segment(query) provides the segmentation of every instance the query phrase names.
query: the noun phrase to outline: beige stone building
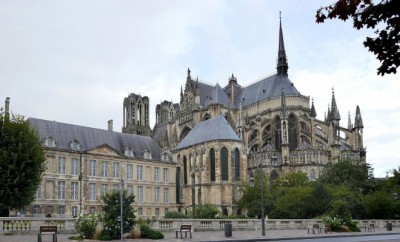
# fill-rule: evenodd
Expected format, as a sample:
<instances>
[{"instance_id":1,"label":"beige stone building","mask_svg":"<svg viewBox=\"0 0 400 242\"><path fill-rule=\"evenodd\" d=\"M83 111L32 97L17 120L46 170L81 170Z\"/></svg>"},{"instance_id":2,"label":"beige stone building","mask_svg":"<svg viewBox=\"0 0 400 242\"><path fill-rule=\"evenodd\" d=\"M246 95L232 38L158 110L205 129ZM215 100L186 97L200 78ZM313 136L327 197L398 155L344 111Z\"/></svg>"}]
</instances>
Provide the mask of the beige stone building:
<instances>
[{"instance_id":1,"label":"beige stone building","mask_svg":"<svg viewBox=\"0 0 400 242\"><path fill-rule=\"evenodd\" d=\"M112 121L109 121L109 130L103 130L45 120L30 118L29 122L33 128L37 129L46 151L46 170L40 188L38 189L35 202L25 209L25 215L43 216L51 213L52 217L76 216L83 212L89 213L102 212L101 194L112 189L120 189L122 179L123 187L135 195L135 207L138 216L163 216L168 211L176 210L175 196L176 192L175 183L175 165L172 161L172 154L162 150L150 137L121 133L112 131Z\"/></svg>"}]
</instances>

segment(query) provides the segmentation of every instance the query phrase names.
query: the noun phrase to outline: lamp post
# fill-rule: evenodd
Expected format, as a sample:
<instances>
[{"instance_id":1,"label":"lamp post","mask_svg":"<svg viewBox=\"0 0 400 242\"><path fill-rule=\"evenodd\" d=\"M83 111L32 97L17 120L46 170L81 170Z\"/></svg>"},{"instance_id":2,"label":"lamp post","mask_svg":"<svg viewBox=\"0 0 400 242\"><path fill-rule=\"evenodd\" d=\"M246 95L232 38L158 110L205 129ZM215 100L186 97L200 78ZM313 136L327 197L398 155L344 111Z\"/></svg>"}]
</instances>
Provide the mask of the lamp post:
<instances>
[{"instance_id":1,"label":"lamp post","mask_svg":"<svg viewBox=\"0 0 400 242\"><path fill-rule=\"evenodd\" d=\"M121 231L120 229L121 237L121 241L123 241L123 188L124 184L123 184L124 182L122 177L121 175L120 184L120 220L121 224L120 222Z\"/></svg>"},{"instance_id":2,"label":"lamp post","mask_svg":"<svg viewBox=\"0 0 400 242\"><path fill-rule=\"evenodd\" d=\"M264 236L266 235L265 230L265 223L264 206L264 179L262 179L261 184L261 220L262 232L262 236ZM251 170L249 179L250 187L254 187L255 183L255 179ZM258 155L256 155L252 157L254 158L255 156L259 159L256 159L259 161L261 157L259 153ZM261 168L261 162L258 162L257 167L257 168Z\"/></svg>"}]
</instances>

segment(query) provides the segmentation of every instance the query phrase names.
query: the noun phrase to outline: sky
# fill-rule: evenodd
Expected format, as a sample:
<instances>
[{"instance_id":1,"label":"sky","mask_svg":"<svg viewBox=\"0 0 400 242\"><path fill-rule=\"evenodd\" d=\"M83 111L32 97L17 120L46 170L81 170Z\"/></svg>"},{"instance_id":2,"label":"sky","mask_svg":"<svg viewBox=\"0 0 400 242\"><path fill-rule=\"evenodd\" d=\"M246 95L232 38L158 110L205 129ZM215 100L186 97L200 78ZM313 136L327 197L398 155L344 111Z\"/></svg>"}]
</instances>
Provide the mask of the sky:
<instances>
[{"instance_id":1,"label":"sky","mask_svg":"<svg viewBox=\"0 0 400 242\"><path fill-rule=\"evenodd\" d=\"M331 20L321 25L315 22L316 10L322 6L331 4L333 0L178 0L151 0L147 1L127 0L74 0L62 1L0 0L0 107L4 107L6 96L11 98L10 108L13 113L31 117L103 129L107 129L107 121L113 119L115 131L122 131L123 99L131 93L149 97L151 128L155 124L155 105L164 100L179 102L181 88L185 83L188 67L192 71L191 75L206 83L225 86L233 72L241 86L246 86L261 78L275 73L278 48L279 12L281 11L283 32L289 67L289 78L303 95L310 96L314 100L318 118L323 119L331 100L333 87L341 117L340 125L347 128L349 111L353 124L357 104L360 108L364 124L364 145L367 150L367 162L372 165L376 177L386 176L387 171L399 167L397 150L400 146L400 131L396 124L400 117L400 81L398 75L377 76L378 61L362 44L366 37L374 35L372 30L355 30L350 22Z\"/></svg>"}]
</instances>

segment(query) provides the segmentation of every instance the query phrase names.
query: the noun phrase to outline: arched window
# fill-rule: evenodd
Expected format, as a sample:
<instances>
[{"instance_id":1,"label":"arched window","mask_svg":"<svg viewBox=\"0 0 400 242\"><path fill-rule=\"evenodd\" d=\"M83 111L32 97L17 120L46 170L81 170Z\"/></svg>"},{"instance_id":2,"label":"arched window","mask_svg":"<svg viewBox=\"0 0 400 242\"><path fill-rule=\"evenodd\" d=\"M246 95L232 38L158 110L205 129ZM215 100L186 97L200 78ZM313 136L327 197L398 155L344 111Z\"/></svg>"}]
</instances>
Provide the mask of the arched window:
<instances>
[{"instance_id":1,"label":"arched window","mask_svg":"<svg viewBox=\"0 0 400 242\"><path fill-rule=\"evenodd\" d=\"M274 169L271 173L270 180L273 181L279 178L279 175L277 171L275 170Z\"/></svg>"},{"instance_id":2,"label":"arched window","mask_svg":"<svg viewBox=\"0 0 400 242\"><path fill-rule=\"evenodd\" d=\"M281 133L281 124L280 119L278 116L275 120L275 128L274 132L275 144L274 143L275 147L275 148L277 151L281 151L282 147L281 146L281 138L282 140Z\"/></svg>"},{"instance_id":3,"label":"arched window","mask_svg":"<svg viewBox=\"0 0 400 242\"><path fill-rule=\"evenodd\" d=\"M210 119L210 114L206 113L203 119L203 121Z\"/></svg>"},{"instance_id":4,"label":"arched window","mask_svg":"<svg viewBox=\"0 0 400 242\"><path fill-rule=\"evenodd\" d=\"M216 180L215 167L215 151L212 147L212 149L210 149L210 181L214 181Z\"/></svg>"},{"instance_id":5,"label":"arched window","mask_svg":"<svg viewBox=\"0 0 400 242\"><path fill-rule=\"evenodd\" d=\"M221 180L224 181L228 181L229 179L228 156L228 149L224 147L223 147L221 151Z\"/></svg>"},{"instance_id":6,"label":"arched window","mask_svg":"<svg viewBox=\"0 0 400 242\"><path fill-rule=\"evenodd\" d=\"M315 170L312 169L309 175L309 180L314 181L316 180L316 174Z\"/></svg>"},{"instance_id":7,"label":"arched window","mask_svg":"<svg viewBox=\"0 0 400 242\"><path fill-rule=\"evenodd\" d=\"M296 149L298 144L297 131L297 120L296 118L292 113L289 117L289 123L288 121L289 129L289 150L292 151Z\"/></svg>"},{"instance_id":8,"label":"arched window","mask_svg":"<svg viewBox=\"0 0 400 242\"><path fill-rule=\"evenodd\" d=\"M262 137L263 142L263 146L261 147L265 148L266 146L272 142L272 136L271 129L271 125L267 125L263 132Z\"/></svg>"},{"instance_id":9,"label":"arched window","mask_svg":"<svg viewBox=\"0 0 400 242\"><path fill-rule=\"evenodd\" d=\"M192 130L190 128L186 126L182 131L180 136L180 140L181 140Z\"/></svg>"},{"instance_id":10,"label":"arched window","mask_svg":"<svg viewBox=\"0 0 400 242\"><path fill-rule=\"evenodd\" d=\"M188 179L187 174L187 160L185 155L183 158L183 166L184 180L184 184L187 185L187 179L188 181L187 177Z\"/></svg>"},{"instance_id":11,"label":"arched window","mask_svg":"<svg viewBox=\"0 0 400 242\"><path fill-rule=\"evenodd\" d=\"M238 148L237 147L234 151L234 156L235 172L235 180L238 181L240 180L240 153Z\"/></svg>"}]
</instances>

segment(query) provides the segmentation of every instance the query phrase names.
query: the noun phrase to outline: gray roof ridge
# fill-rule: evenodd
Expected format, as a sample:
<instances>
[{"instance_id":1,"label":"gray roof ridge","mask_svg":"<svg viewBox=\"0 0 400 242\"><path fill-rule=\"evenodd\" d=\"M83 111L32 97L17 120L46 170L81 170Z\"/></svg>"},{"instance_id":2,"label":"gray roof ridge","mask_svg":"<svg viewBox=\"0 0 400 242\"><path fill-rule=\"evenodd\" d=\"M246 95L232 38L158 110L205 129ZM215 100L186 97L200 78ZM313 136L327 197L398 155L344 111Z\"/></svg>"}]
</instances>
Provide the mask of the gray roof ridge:
<instances>
[{"instance_id":1,"label":"gray roof ridge","mask_svg":"<svg viewBox=\"0 0 400 242\"><path fill-rule=\"evenodd\" d=\"M232 140L241 141L229 123L222 114L212 118L201 122L195 125L193 129L186 135L176 147L175 150L178 150L195 145L210 141L221 140Z\"/></svg>"}]
</instances>

